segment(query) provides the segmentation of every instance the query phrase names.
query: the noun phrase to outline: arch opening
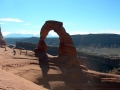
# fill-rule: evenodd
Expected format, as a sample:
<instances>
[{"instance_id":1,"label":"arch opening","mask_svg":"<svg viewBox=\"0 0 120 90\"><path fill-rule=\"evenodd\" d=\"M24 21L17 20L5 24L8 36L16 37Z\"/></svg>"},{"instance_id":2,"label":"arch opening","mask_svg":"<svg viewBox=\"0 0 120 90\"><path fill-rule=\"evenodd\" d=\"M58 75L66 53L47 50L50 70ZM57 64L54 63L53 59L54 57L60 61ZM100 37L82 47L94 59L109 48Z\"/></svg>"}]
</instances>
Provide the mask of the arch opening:
<instances>
[{"instance_id":1,"label":"arch opening","mask_svg":"<svg viewBox=\"0 0 120 90\"><path fill-rule=\"evenodd\" d=\"M53 56L57 56L58 54L59 42L60 44L59 35L55 32L53 31L55 30L50 30L48 33L48 34L45 39L45 42L47 46L46 54L47 53Z\"/></svg>"},{"instance_id":2,"label":"arch opening","mask_svg":"<svg viewBox=\"0 0 120 90\"><path fill-rule=\"evenodd\" d=\"M47 49L47 46L45 42L45 39L49 32L49 31L54 30L56 34L57 33L59 36L59 38L60 42L58 52L58 56L63 55L72 56L76 56L77 54L76 53L76 49L73 44L72 40L69 34L68 34L63 26L63 23L58 21L51 20L47 20L49 21L46 21L44 25L42 27L40 33L40 38L37 48L35 48L34 52L35 50L35 55L39 57L40 56L39 52L46 53Z\"/></svg>"},{"instance_id":3,"label":"arch opening","mask_svg":"<svg viewBox=\"0 0 120 90\"><path fill-rule=\"evenodd\" d=\"M49 20L48 21L47 20L41 29L40 34L40 39L38 45L34 50L36 58L37 57L39 57L39 61L44 60L48 60L48 59L53 62L55 63L59 62L58 63L64 64L62 63L66 64L67 67L80 67L80 64L77 58L77 54L76 49L74 46L73 42L69 34L68 34L63 26L63 23L62 22L51 20L53 21ZM57 58L56 56L54 57L47 54L46 55L47 47L47 46L45 42L45 39L49 32L49 31L53 30L54 30L56 34L57 33L59 36L60 43L59 46L58 50L58 54Z\"/></svg>"}]
</instances>

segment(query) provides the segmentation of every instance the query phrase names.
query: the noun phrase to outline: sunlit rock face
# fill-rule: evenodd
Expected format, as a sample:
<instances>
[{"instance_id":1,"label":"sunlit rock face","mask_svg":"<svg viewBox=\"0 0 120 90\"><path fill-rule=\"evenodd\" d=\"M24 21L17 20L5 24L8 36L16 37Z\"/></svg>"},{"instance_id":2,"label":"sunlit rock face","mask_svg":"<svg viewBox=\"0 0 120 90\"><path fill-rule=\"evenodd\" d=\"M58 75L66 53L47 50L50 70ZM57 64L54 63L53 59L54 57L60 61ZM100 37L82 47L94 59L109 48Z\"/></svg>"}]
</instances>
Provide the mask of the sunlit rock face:
<instances>
[{"instance_id":1,"label":"sunlit rock face","mask_svg":"<svg viewBox=\"0 0 120 90\"><path fill-rule=\"evenodd\" d=\"M54 30L54 32L55 32L59 35L60 43L58 53L58 55L65 55L72 56L70 55L74 56L75 55L76 57L76 49L73 44L72 40L70 36L66 31L63 26L63 23L62 22L54 21L53 21L49 20L51 21L46 21L44 25L42 26L40 34L40 39L38 45L39 46L35 49L35 53L37 51L41 51L46 52L47 48L46 44L45 44L44 40L48 34L50 30Z\"/></svg>"},{"instance_id":2,"label":"sunlit rock face","mask_svg":"<svg viewBox=\"0 0 120 90\"><path fill-rule=\"evenodd\" d=\"M1 26L0 29L0 45L6 45L6 42L3 36L1 30Z\"/></svg>"},{"instance_id":3,"label":"sunlit rock face","mask_svg":"<svg viewBox=\"0 0 120 90\"><path fill-rule=\"evenodd\" d=\"M36 54L36 56L40 57L40 54L37 53L41 52L46 53L47 47L46 43L44 42L46 41L44 41L50 30L54 30L54 32L55 32L59 35L60 45L59 43L58 56L58 61L63 61L67 64L69 64L69 66L75 66L79 67L80 65L79 61L77 60L77 56L76 49L70 36L66 31L64 27L63 28L63 23L58 21L51 20L47 20L49 21L46 21L44 25L42 27L40 33L40 38L37 48L34 50ZM67 58L65 59L61 58L63 59L60 58L63 57L63 56Z\"/></svg>"},{"instance_id":4,"label":"sunlit rock face","mask_svg":"<svg viewBox=\"0 0 120 90\"><path fill-rule=\"evenodd\" d=\"M50 30L54 30L54 32L55 32L59 35L60 43L58 53L58 55L66 55L71 56L76 55L76 49L73 44L72 40L70 36L66 31L63 26L63 23L61 22L49 20L50 21L46 21L44 25L42 26L40 34L40 39L38 45L38 46L35 50L35 52L40 51L45 52L46 54L47 47L44 41L44 40L48 34Z\"/></svg>"}]
</instances>

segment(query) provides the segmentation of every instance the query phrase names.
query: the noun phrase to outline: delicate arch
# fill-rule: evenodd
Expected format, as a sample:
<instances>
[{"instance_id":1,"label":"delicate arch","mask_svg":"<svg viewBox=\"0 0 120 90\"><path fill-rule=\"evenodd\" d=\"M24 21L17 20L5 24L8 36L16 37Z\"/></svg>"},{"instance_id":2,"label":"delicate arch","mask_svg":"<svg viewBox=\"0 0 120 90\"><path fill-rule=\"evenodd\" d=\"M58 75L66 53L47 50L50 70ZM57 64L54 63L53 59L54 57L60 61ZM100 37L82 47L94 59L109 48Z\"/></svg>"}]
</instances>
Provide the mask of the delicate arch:
<instances>
[{"instance_id":1,"label":"delicate arch","mask_svg":"<svg viewBox=\"0 0 120 90\"><path fill-rule=\"evenodd\" d=\"M58 53L58 55L67 55L71 56L72 55L76 55L76 49L73 44L72 40L69 34L67 33L66 32L66 31L63 26L63 23L58 21L48 20L50 21L46 21L44 25L42 27L40 33L40 38L37 48L33 51L38 52L40 51L46 53L47 47L47 46L44 41L44 40L48 34L50 30L54 30L54 32L55 32L59 35L60 43Z\"/></svg>"}]
</instances>

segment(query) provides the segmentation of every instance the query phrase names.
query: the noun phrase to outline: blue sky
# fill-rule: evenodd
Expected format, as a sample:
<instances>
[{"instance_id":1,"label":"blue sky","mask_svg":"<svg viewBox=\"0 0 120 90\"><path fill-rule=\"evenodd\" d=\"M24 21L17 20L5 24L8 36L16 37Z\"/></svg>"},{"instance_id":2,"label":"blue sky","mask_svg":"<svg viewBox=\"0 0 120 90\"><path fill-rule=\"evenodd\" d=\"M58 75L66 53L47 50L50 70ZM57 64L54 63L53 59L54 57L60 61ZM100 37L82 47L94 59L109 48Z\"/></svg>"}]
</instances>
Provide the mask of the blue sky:
<instances>
[{"instance_id":1,"label":"blue sky","mask_svg":"<svg viewBox=\"0 0 120 90\"><path fill-rule=\"evenodd\" d=\"M99 33L115 33L120 34L120 0L0 0L0 22L2 29L3 35L6 35L10 33L16 33L35 34L39 34L40 30L40 29L46 20L55 20L63 22L63 25L68 33L72 35L73 34L80 34ZM49 34L54 35L56 34L52 31L51 30Z\"/></svg>"}]
</instances>

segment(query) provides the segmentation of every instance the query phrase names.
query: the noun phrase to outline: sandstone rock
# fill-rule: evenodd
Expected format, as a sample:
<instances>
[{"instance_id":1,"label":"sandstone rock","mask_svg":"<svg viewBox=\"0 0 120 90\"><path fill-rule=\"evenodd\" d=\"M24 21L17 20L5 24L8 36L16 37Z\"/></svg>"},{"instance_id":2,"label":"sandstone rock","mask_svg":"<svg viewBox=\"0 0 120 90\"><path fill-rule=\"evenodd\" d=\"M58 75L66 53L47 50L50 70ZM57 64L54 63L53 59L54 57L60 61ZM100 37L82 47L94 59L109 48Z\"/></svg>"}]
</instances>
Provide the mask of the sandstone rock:
<instances>
[{"instance_id":1,"label":"sandstone rock","mask_svg":"<svg viewBox=\"0 0 120 90\"><path fill-rule=\"evenodd\" d=\"M46 53L47 47L47 46L44 41L44 40L48 34L50 30L54 30L54 32L55 32L59 35L60 43L58 53L58 61L61 60L62 62L62 58L64 60L64 64L68 65L70 67L74 67L72 66L76 67L80 67L80 64L78 60L77 59L76 47L75 49L73 42L70 36L66 31L63 26L63 23L58 21L48 20L50 21L46 21L44 25L42 26L40 34L40 38L37 48L33 51L35 51L36 56L40 57L42 56L38 54L38 52L42 52ZM64 59L60 56L63 55L65 57L67 57L67 59Z\"/></svg>"},{"instance_id":2,"label":"sandstone rock","mask_svg":"<svg viewBox=\"0 0 120 90\"><path fill-rule=\"evenodd\" d=\"M6 43L1 31L1 26L0 28L0 45L6 45Z\"/></svg>"},{"instance_id":3,"label":"sandstone rock","mask_svg":"<svg viewBox=\"0 0 120 90\"><path fill-rule=\"evenodd\" d=\"M37 48L35 49L35 53L37 51L41 51L46 52L47 49L45 48L47 48L45 43L44 40L48 34L50 30L54 30L54 32L55 32L59 35L60 39L60 45L58 53L58 55L62 55L60 54L65 55L71 56L72 55L76 55L76 49L73 44L72 40L69 34L67 33L66 32L63 26L62 27L63 23L62 22L54 21L46 21L42 28L41 27L40 38L39 43Z\"/></svg>"}]
</instances>

